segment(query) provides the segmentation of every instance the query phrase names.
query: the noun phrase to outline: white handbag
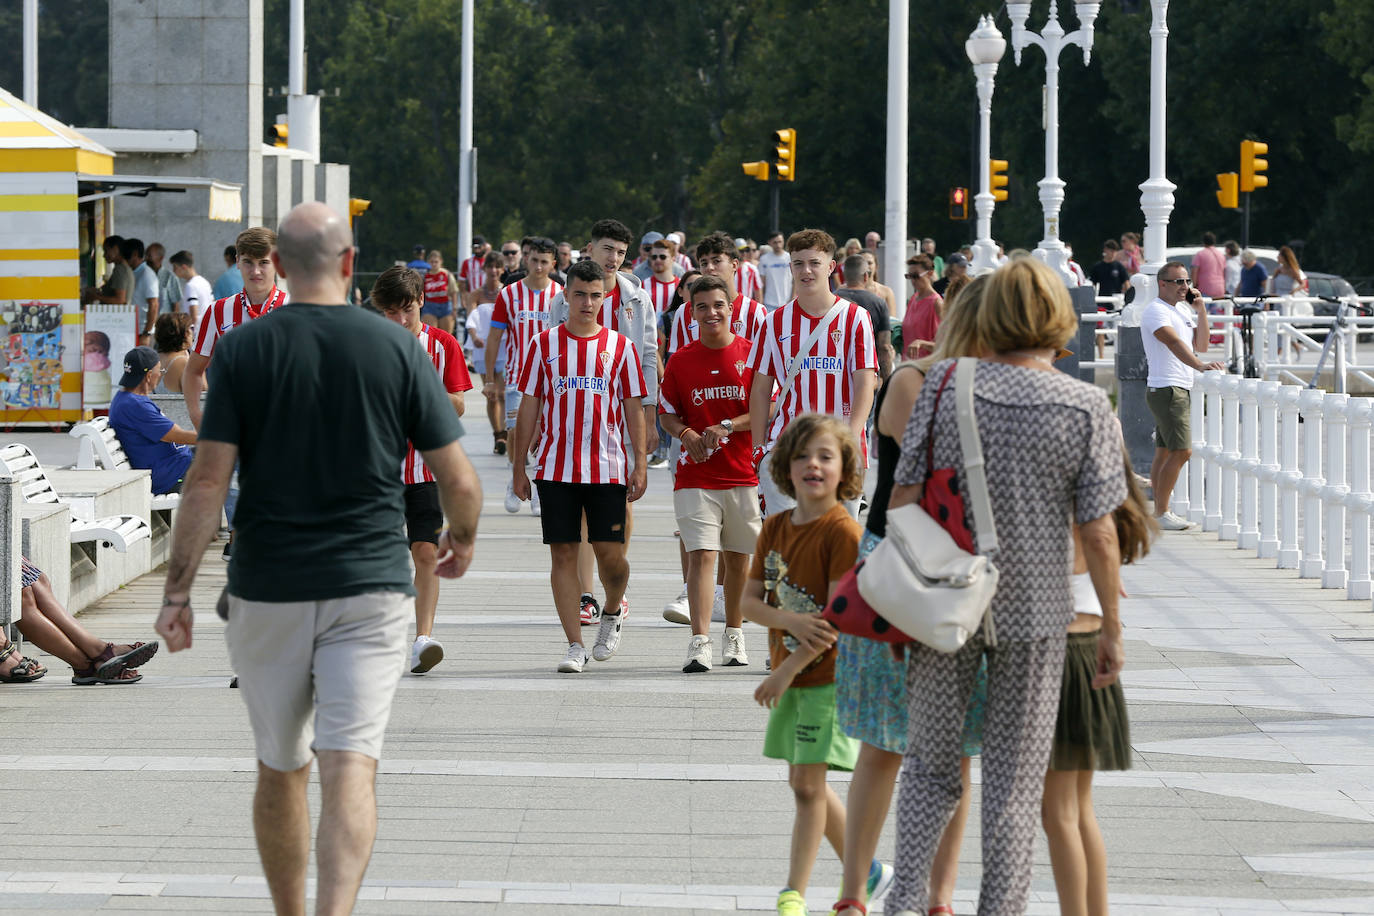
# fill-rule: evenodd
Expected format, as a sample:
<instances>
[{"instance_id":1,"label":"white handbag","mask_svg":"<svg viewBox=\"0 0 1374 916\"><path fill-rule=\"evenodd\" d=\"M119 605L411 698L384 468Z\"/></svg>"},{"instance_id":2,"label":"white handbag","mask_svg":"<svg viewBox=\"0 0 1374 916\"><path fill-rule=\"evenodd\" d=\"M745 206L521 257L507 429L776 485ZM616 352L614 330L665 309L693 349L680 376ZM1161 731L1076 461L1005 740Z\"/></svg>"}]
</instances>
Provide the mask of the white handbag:
<instances>
[{"instance_id":1,"label":"white handbag","mask_svg":"<svg viewBox=\"0 0 1374 916\"><path fill-rule=\"evenodd\" d=\"M887 537L869 554L857 576L857 589L865 601L888 622L918 642L944 653L955 653L986 620L985 638L989 645L997 645L990 607L999 579L998 570L986 554L997 549L997 534L989 499L983 456L975 422L973 385L977 359L960 358L955 374L956 414L975 524L977 554L963 550L940 523L915 502L887 511Z\"/></svg>"}]
</instances>

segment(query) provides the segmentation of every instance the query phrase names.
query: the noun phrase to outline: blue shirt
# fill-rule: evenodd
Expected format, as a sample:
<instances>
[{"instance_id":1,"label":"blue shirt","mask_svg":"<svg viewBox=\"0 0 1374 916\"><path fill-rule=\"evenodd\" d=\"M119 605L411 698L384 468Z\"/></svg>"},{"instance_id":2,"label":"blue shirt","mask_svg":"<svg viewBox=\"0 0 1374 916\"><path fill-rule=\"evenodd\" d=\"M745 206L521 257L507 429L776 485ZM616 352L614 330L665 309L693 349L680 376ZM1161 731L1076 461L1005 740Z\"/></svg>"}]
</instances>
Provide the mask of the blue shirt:
<instances>
[{"instance_id":1,"label":"blue shirt","mask_svg":"<svg viewBox=\"0 0 1374 916\"><path fill-rule=\"evenodd\" d=\"M1260 262L1256 261L1252 266L1242 268L1236 294L1241 297L1255 297L1262 294L1267 277L1267 273L1264 267Z\"/></svg>"},{"instance_id":2,"label":"blue shirt","mask_svg":"<svg viewBox=\"0 0 1374 916\"><path fill-rule=\"evenodd\" d=\"M417 258L407 263L406 267L417 270L423 274L429 272L430 266L427 260L419 259Z\"/></svg>"},{"instance_id":3,"label":"blue shirt","mask_svg":"<svg viewBox=\"0 0 1374 916\"><path fill-rule=\"evenodd\" d=\"M227 268L213 284L212 294L216 300L232 296L243 290L244 285L240 271L236 264Z\"/></svg>"},{"instance_id":4,"label":"blue shirt","mask_svg":"<svg viewBox=\"0 0 1374 916\"><path fill-rule=\"evenodd\" d=\"M110 405L108 419L133 467L137 469L148 469L152 472L151 489L154 494L170 493L183 478L193 458L191 447L160 441L175 424L147 397L121 388L115 395Z\"/></svg>"}]
</instances>

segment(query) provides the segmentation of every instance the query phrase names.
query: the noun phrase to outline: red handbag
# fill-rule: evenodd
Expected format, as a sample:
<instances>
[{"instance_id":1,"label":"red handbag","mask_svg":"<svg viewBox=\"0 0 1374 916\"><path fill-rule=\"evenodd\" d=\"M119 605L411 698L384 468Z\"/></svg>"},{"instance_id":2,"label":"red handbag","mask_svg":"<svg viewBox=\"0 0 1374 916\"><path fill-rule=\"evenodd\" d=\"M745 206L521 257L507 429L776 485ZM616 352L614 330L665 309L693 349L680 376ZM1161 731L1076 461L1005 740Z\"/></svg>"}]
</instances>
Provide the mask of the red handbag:
<instances>
[{"instance_id":1,"label":"red handbag","mask_svg":"<svg viewBox=\"0 0 1374 916\"><path fill-rule=\"evenodd\" d=\"M922 496L918 504L944 527L960 547L972 553L975 540L966 525L963 501L959 491L958 477L955 468L933 469L934 423L941 397L956 368L952 364L942 378L932 409L927 438L927 463ZM865 601L858 589L858 574L866 563L864 558L841 577L822 613L822 618L842 633L890 643L909 643L913 639L888 622Z\"/></svg>"}]
</instances>

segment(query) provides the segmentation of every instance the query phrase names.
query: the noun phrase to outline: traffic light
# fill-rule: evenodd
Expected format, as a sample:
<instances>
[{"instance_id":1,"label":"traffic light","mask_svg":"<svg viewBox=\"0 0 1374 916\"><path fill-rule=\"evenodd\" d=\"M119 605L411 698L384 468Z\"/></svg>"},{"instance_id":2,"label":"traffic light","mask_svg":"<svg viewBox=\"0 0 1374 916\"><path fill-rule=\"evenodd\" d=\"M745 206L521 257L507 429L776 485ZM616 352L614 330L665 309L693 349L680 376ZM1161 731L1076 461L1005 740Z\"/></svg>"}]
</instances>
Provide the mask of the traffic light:
<instances>
[{"instance_id":1,"label":"traffic light","mask_svg":"<svg viewBox=\"0 0 1374 916\"><path fill-rule=\"evenodd\" d=\"M796 130L792 128L783 128L773 131L773 141L775 148L775 157L773 161L773 165L777 181L795 181L795 174L797 135Z\"/></svg>"},{"instance_id":2,"label":"traffic light","mask_svg":"<svg viewBox=\"0 0 1374 916\"><path fill-rule=\"evenodd\" d=\"M288 146L288 126L284 123L274 123L269 129L269 133L272 139L271 142L274 147L284 148Z\"/></svg>"},{"instance_id":3,"label":"traffic light","mask_svg":"<svg viewBox=\"0 0 1374 916\"><path fill-rule=\"evenodd\" d=\"M766 161L754 161L742 163L742 169L746 175L760 181L769 181L770 164Z\"/></svg>"},{"instance_id":4,"label":"traffic light","mask_svg":"<svg viewBox=\"0 0 1374 916\"><path fill-rule=\"evenodd\" d=\"M1267 153L1268 147L1266 142L1247 140L1241 143L1241 171L1239 177L1239 191L1250 192L1268 185L1268 177L1257 173L1268 170L1268 160L1259 157Z\"/></svg>"},{"instance_id":5,"label":"traffic light","mask_svg":"<svg viewBox=\"0 0 1374 916\"><path fill-rule=\"evenodd\" d=\"M355 218L362 215L370 208L371 202L370 200L358 198L349 198L349 222L351 227Z\"/></svg>"},{"instance_id":6,"label":"traffic light","mask_svg":"<svg viewBox=\"0 0 1374 916\"><path fill-rule=\"evenodd\" d=\"M1216 175L1218 187L1216 194L1217 200L1220 206L1225 209L1239 209L1238 187L1239 177L1237 173L1230 173L1221 173Z\"/></svg>"},{"instance_id":7,"label":"traffic light","mask_svg":"<svg viewBox=\"0 0 1374 916\"><path fill-rule=\"evenodd\" d=\"M968 189L963 187L954 187L949 190L949 219L959 221L968 220Z\"/></svg>"},{"instance_id":8,"label":"traffic light","mask_svg":"<svg viewBox=\"0 0 1374 916\"><path fill-rule=\"evenodd\" d=\"M1001 202L1008 200L1007 186L1009 179L1006 173L1009 161L997 159L989 159L990 187L994 201Z\"/></svg>"}]
</instances>

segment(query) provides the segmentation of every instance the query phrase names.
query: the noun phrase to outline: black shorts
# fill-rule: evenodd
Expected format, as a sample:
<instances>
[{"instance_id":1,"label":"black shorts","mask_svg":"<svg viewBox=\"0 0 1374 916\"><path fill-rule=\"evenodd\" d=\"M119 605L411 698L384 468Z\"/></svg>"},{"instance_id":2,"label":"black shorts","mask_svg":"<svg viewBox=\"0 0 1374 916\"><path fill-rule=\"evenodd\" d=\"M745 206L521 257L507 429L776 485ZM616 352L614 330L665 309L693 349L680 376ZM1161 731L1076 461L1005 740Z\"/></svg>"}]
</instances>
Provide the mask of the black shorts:
<instances>
[{"instance_id":1,"label":"black shorts","mask_svg":"<svg viewBox=\"0 0 1374 916\"><path fill-rule=\"evenodd\" d=\"M443 528L444 521L436 482L415 483L404 486L405 512L408 541L412 544L426 542L437 545L439 531Z\"/></svg>"},{"instance_id":2,"label":"black shorts","mask_svg":"<svg viewBox=\"0 0 1374 916\"><path fill-rule=\"evenodd\" d=\"M541 520L544 544L581 543L581 521L585 511L589 542L607 542L624 543L627 502L627 486L615 484L576 484L537 480L533 482L537 488L541 503Z\"/></svg>"}]
</instances>

